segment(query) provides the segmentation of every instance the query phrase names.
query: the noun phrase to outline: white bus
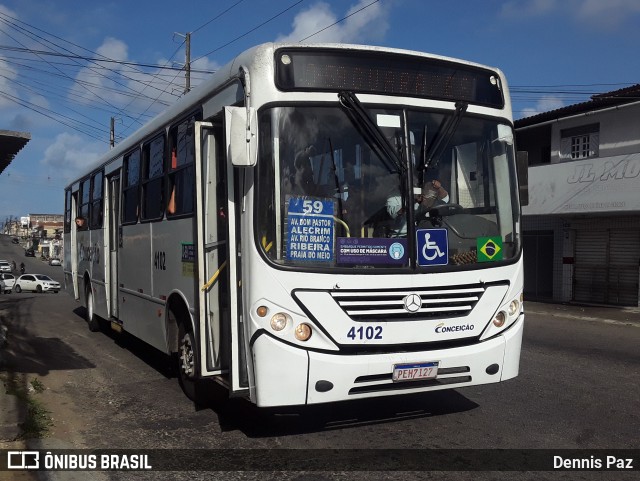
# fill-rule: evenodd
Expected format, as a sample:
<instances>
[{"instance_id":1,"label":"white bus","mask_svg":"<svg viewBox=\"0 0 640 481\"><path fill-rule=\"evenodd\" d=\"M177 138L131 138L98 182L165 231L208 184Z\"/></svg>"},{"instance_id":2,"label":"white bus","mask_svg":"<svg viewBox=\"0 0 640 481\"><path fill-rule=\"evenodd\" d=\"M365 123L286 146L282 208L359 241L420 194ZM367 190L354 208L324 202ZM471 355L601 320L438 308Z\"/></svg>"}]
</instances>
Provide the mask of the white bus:
<instances>
[{"instance_id":1,"label":"white bus","mask_svg":"<svg viewBox=\"0 0 640 481\"><path fill-rule=\"evenodd\" d=\"M303 405L429 391L503 381L518 375L523 325L523 272L519 190L510 99L505 78L498 69L419 52L367 46L262 44L241 54L159 116L107 153L65 190L65 287L86 307L88 326L95 331L103 320L175 358L185 394L196 399L201 379L212 378L227 387L231 396L245 396L259 406Z\"/></svg>"}]
</instances>

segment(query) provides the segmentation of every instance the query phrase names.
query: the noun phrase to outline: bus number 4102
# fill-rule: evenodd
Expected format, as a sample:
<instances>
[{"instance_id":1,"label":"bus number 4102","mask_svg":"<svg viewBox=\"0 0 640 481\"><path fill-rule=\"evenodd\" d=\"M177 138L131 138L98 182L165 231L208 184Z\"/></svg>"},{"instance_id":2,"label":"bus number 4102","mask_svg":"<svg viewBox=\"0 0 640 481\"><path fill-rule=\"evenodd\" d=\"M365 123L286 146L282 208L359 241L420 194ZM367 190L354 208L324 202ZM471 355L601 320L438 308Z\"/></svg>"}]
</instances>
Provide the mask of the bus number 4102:
<instances>
[{"instance_id":1,"label":"bus number 4102","mask_svg":"<svg viewBox=\"0 0 640 481\"><path fill-rule=\"evenodd\" d=\"M166 270L165 257L165 252L161 251L156 251L154 255L154 265L155 269L160 270Z\"/></svg>"},{"instance_id":2,"label":"bus number 4102","mask_svg":"<svg viewBox=\"0 0 640 481\"><path fill-rule=\"evenodd\" d=\"M353 327L348 331L347 337L353 340L383 340L382 334L383 328L380 326L368 326L366 327L361 327L357 328Z\"/></svg>"}]
</instances>

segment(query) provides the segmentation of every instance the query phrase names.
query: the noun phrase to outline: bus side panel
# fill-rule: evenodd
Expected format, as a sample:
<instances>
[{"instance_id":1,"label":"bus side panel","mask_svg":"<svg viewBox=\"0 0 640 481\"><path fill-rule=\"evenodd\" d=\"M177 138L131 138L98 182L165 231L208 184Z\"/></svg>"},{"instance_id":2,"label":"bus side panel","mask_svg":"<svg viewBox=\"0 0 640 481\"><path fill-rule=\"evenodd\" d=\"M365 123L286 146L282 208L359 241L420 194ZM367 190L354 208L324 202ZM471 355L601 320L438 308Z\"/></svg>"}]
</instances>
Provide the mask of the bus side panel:
<instances>
[{"instance_id":1,"label":"bus side panel","mask_svg":"<svg viewBox=\"0 0 640 481\"><path fill-rule=\"evenodd\" d=\"M104 239L105 231L102 229L96 229L91 231L90 264L91 284L94 291L94 308L95 312L99 317L108 318L105 278L104 252Z\"/></svg>"},{"instance_id":2,"label":"bus side panel","mask_svg":"<svg viewBox=\"0 0 640 481\"><path fill-rule=\"evenodd\" d=\"M92 269L90 257L91 257L91 235L90 231L77 231L76 235L77 243L77 280L79 297L82 305L86 306L86 290L87 286L85 282L87 275L90 279Z\"/></svg>"},{"instance_id":3,"label":"bus side panel","mask_svg":"<svg viewBox=\"0 0 640 481\"><path fill-rule=\"evenodd\" d=\"M158 315L158 309L163 310L162 305L152 297L152 286L153 264L151 242L151 224L136 224L122 227L122 246L119 251L118 264L119 276L118 280L119 284L120 309L119 316L125 330L146 342L164 351L166 346L164 329L162 325L164 317Z\"/></svg>"},{"instance_id":4,"label":"bus side panel","mask_svg":"<svg viewBox=\"0 0 640 481\"><path fill-rule=\"evenodd\" d=\"M197 287L196 283L197 273L194 239L194 218L184 218L153 223L152 252L153 297L161 299L163 295L166 299L173 292L179 291L186 299L190 308L195 307L195 300L197 296Z\"/></svg>"}]
</instances>

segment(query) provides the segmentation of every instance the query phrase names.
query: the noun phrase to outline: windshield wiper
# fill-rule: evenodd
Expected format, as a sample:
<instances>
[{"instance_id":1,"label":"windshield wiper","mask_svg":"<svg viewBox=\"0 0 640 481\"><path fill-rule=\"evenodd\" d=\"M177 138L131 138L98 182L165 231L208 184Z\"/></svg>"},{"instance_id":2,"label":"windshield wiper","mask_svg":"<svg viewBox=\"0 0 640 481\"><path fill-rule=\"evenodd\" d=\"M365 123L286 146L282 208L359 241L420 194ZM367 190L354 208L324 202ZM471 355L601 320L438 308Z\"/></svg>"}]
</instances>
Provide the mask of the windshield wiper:
<instances>
[{"instance_id":1,"label":"windshield wiper","mask_svg":"<svg viewBox=\"0 0 640 481\"><path fill-rule=\"evenodd\" d=\"M386 162L390 172L401 173L405 172L406 168L397 152L384 134L371 118L353 92L347 91L338 92L339 103L344 107L352 121L368 139L376 149L381 158Z\"/></svg>"},{"instance_id":2,"label":"windshield wiper","mask_svg":"<svg viewBox=\"0 0 640 481\"><path fill-rule=\"evenodd\" d=\"M423 170L427 170L435 158L438 159L448 144L456 130L464 112L465 112L468 106L468 103L460 101L455 103L455 111L440 128L428 150L423 148ZM426 129L425 127L423 142L423 144L426 144ZM434 165L435 167L437 164L437 159Z\"/></svg>"}]
</instances>

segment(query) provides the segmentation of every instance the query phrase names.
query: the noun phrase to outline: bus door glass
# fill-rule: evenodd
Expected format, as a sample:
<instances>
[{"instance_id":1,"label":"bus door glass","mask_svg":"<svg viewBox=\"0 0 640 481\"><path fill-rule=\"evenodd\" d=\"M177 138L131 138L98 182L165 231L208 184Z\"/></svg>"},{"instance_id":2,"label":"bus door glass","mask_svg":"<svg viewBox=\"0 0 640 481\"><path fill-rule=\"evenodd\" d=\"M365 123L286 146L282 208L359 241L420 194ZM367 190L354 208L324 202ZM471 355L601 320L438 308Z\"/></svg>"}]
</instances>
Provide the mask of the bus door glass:
<instances>
[{"instance_id":1,"label":"bus door glass","mask_svg":"<svg viewBox=\"0 0 640 481\"><path fill-rule=\"evenodd\" d=\"M199 319L205 321L199 323L201 374L205 376L221 375L229 372L229 320L231 315L229 297L228 238L226 174L222 155L218 155L220 147L221 129L208 122L196 122L195 132L196 152L196 167L197 223L198 235L197 248L199 291Z\"/></svg>"},{"instance_id":2,"label":"bus door glass","mask_svg":"<svg viewBox=\"0 0 640 481\"><path fill-rule=\"evenodd\" d=\"M109 313L111 317L118 318L118 278L117 274L118 258L117 254L121 243L121 229L119 225L120 175L118 170L118 173L109 177L108 184L108 227L109 231L108 235L109 249L109 264L108 268L109 276L107 283L109 291Z\"/></svg>"},{"instance_id":3,"label":"bus door glass","mask_svg":"<svg viewBox=\"0 0 640 481\"><path fill-rule=\"evenodd\" d=\"M74 299L79 300L78 275L78 259L77 236L77 231L78 225L77 221L78 209L79 184L75 184L72 190L71 203L71 212L74 220L71 224L71 262L70 264Z\"/></svg>"}]
</instances>

